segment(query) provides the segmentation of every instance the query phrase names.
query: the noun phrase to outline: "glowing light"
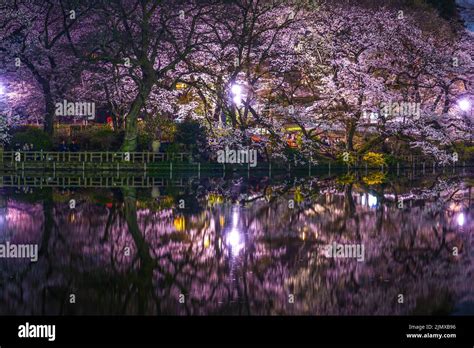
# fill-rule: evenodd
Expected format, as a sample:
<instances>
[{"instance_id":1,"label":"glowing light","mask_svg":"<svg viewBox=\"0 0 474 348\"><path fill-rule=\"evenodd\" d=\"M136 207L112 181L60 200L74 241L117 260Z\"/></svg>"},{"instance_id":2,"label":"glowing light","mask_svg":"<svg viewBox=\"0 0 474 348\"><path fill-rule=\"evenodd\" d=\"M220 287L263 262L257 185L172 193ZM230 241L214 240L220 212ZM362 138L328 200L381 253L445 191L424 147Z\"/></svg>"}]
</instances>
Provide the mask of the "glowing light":
<instances>
[{"instance_id":1,"label":"glowing light","mask_svg":"<svg viewBox=\"0 0 474 348\"><path fill-rule=\"evenodd\" d=\"M233 96L233 102L238 106L240 106L242 101L242 88L241 86L237 84L233 84L231 87L231 91Z\"/></svg>"},{"instance_id":2,"label":"glowing light","mask_svg":"<svg viewBox=\"0 0 474 348\"><path fill-rule=\"evenodd\" d=\"M234 84L233 86L232 84L231 90L232 94L236 96L238 96L242 94L242 87L240 85L236 84Z\"/></svg>"},{"instance_id":3,"label":"glowing light","mask_svg":"<svg viewBox=\"0 0 474 348\"><path fill-rule=\"evenodd\" d=\"M458 102L458 104L459 108L463 111L466 112L470 110L471 108L471 102L467 99L463 99Z\"/></svg>"},{"instance_id":4,"label":"glowing light","mask_svg":"<svg viewBox=\"0 0 474 348\"><path fill-rule=\"evenodd\" d=\"M234 230L231 230L227 237L227 240L232 249L233 250L238 249L241 243L239 232L237 230L233 229Z\"/></svg>"},{"instance_id":5,"label":"glowing light","mask_svg":"<svg viewBox=\"0 0 474 348\"><path fill-rule=\"evenodd\" d=\"M242 101L240 94L239 96L234 96L233 101L237 106L240 106Z\"/></svg>"},{"instance_id":6,"label":"glowing light","mask_svg":"<svg viewBox=\"0 0 474 348\"><path fill-rule=\"evenodd\" d=\"M368 203L369 207L373 207L377 206L377 197L372 195L369 192L368 199Z\"/></svg>"},{"instance_id":7,"label":"glowing light","mask_svg":"<svg viewBox=\"0 0 474 348\"><path fill-rule=\"evenodd\" d=\"M76 221L76 217L74 212L71 212L69 216L69 221L70 223L74 223Z\"/></svg>"},{"instance_id":8,"label":"glowing light","mask_svg":"<svg viewBox=\"0 0 474 348\"><path fill-rule=\"evenodd\" d=\"M5 88L1 83L0 85L0 95L4 95L5 93Z\"/></svg>"},{"instance_id":9,"label":"glowing light","mask_svg":"<svg viewBox=\"0 0 474 348\"><path fill-rule=\"evenodd\" d=\"M233 255L237 255L243 248L244 244L243 245L241 234L238 228L239 217L239 213L237 209L233 211L232 220L232 225L231 229L227 235L226 238L226 243L231 249Z\"/></svg>"},{"instance_id":10,"label":"glowing light","mask_svg":"<svg viewBox=\"0 0 474 348\"><path fill-rule=\"evenodd\" d=\"M465 217L464 213L460 213L459 215L458 213L457 220L457 224L462 227L464 225L465 221Z\"/></svg>"},{"instance_id":11,"label":"glowing light","mask_svg":"<svg viewBox=\"0 0 474 348\"><path fill-rule=\"evenodd\" d=\"M204 248L209 248L211 244L210 237L211 236L206 235L204 238Z\"/></svg>"},{"instance_id":12,"label":"glowing light","mask_svg":"<svg viewBox=\"0 0 474 348\"><path fill-rule=\"evenodd\" d=\"M366 202L368 206L372 208L377 206L377 197L372 195L369 193L367 194L362 196L361 199L361 203L362 205L366 205ZM368 196L368 199L365 197Z\"/></svg>"},{"instance_id":13,"label":"glowing light","mask_svg":"<svg viewBox=\"0 0 474 348\"><path fill-rule=\"evenodd\" d=\"M174 220L174 226L176 230L176 231L181 232L185 231L185 220L184 216L179 216L181 217L176 217Z\"/></svg>"},{"instance_id":14,"label":"glowing light","mask_svg":"<svg viewBox=\"0 0 474 348\"><path fill-rule=\"evenodd\" d=\"M232 217L232 224L233 228L237 227L239 219L238 212L239 211L234 211Z\"/></svg>"}]
</instances>

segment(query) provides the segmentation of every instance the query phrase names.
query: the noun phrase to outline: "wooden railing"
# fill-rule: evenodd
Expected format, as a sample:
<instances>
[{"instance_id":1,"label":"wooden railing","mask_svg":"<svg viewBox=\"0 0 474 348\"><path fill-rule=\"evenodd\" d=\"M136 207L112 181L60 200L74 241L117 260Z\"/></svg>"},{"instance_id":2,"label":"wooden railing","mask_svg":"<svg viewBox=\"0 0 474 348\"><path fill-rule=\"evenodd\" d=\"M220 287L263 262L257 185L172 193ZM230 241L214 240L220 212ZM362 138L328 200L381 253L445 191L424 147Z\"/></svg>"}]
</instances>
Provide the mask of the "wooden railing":
<instances>
[{"instance_id":1,"label":"wooden railing","mask_svg":"<svg viewBox=\"0 0 474 348\"><path fill-rule=\"evenodd\" d=\"M8 151L0 152L0 163L29 162L45 162L68 163L148 163L171 162L183 162L191 160L189 153L177 153L171 154L165 153L143 152L57 152L35 151Z\"/></svg>"},{"instance_id":2,"label":"wooden railing","mask_svg":"<svg viewBox=\"0 0 474 348\"><path fill-rule=\"evenodd\" d=\"M145 188L152 187L164 187L168 186L185 187L185 179L181 178L175 179L169 179L145 176L121 176L117 177L113 176L93 177L69 176L41 177L42 176L26 177L19 175L0 175L0 187L36 187L40 188L49 187L60 187L64 188L75 187L93 188L126 187L141 187Z\"/></svg>"}]
</instances>

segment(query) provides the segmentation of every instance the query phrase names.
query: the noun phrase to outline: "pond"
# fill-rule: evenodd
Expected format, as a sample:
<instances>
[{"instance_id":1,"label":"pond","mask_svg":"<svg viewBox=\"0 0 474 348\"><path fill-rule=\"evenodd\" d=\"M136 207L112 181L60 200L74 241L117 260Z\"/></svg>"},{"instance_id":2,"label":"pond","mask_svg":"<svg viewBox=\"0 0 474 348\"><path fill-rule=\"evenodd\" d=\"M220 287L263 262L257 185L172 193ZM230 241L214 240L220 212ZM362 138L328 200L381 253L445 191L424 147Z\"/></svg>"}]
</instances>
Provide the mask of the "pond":
<instances>
[{"instance_id":1,"label":"pond","mask_svg":"<svg viewBox=\"0 0 474 348\"><path fill-rule=\"evenodd\" d=\"M402 173L398 175L376 172L318 174L312 177L275 176L271 177L200 177L164 178L152 187L66 187L0 186L0 244L5 252L0 255L0 315L11 315L271 315L474 315L474 258L472 173L463 173ZM36 260L21 249L37 247Z\"/></svg>"}]
</instances>

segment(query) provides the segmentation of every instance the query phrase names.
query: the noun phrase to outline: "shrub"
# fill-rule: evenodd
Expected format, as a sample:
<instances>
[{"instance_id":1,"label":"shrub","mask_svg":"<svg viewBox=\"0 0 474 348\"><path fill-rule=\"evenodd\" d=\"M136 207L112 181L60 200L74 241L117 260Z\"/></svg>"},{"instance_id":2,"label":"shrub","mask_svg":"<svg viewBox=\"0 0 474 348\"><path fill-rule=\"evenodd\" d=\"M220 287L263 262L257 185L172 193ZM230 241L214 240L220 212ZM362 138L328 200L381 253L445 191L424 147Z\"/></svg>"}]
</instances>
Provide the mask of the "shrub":
<instances>
[{"instance_id":1,"label":"shrub","mask_svg":"<svg viewBox=\"0 0 474 348\"><path fill-rule=\"evenodd\" d=\"M368 152L363 156L363 160L368 166L373 167L379 167L386 164L383 154L371 152Z\"/></svg>"},{"instance_id":2,"label":"shrub","mask_svg":"<svg viewBox=\"0 0 474 348\"><path fill-rule=\"evenodd\" d=\"M151 149L151 145L154 139L154 138L151 134L140 129L139 129L137 141L137 151L150 151Z\"/></svg>"},{"instance_id":3,"label":"shrub","mask_svg":"<svg viewBox=\"0 0 474 348\"><path fill-rule=\"evenodd\" d=\"M182 146L181 144L176 143L167 144L165 152L167 154L172 158L178 154L178 153L183 151Z\"/></svg>"},{"instance_id":4,"label":"shrub","mask_svg":"<svg viewBox=\"0 0 474 348\"><path fill-rule=\"evenodd\" d=\"M97 129L93 129L90 135L89 143L92 150L111 151L117 150L121 144L121 140L119 134L113 130L107 127L102 127Z\"/></svg>"},{"instance_id":5,"label":"shrub","mask_svg":"<svg viewBox=\"0 0 474 348\"><path fill-rule=\"evenodd\" d=\"M375 185L381 184L386 181L386 173L378 172L373 172L375 173L371 173L368 175L363 177L362 180L365 184L370 186Z\"/></svg>"},{"instance_id":6,"label":"shrub","mask_svg":"<svg viewBox=\"0 0 474 348\"><path fill-rule=\"evenodd\" d=\"M337 159L338 164L345 165L350 164L348 165L352 165L356 164L357 160L356 156L353 154L346 151L345 151L338 154Z\"/></svg>"},{"instance_id":7,"label":"shrub","mask_svg":"<svg viewBox=\"0 0 474 348\"><path fill-rule=\"evenodd\" d=\"M188 151L191 151L195 155L202 153L207 143L207 135L205 127L201 125L198 121L187 119L183 122L178 124L176 129L175 140L176 142L184 145Z\"/></svg>"},{"instance_id":8,"label":"shrub","mask_svg":"<svg viewBox=\"0 0 474 348\"><path fill-rule=\"evenodd\" d=\"M352 173L347 173L340 176L336 179L336 182L341 185L351 184L355 182L356 180L355 175Z\"/></svg>"},{"instance_id":9,"label":"shrub","mask_svg":"<svg viewBox=\"0 0 474 348\"><path fill-rule=\"evenodd\" d=\"M47 133L40 129L35 127L23 127L15 131L10 142L10 146L14 149L22 149L26 145L30 146L30 144L34 146L31 150L35 151L39 151L41 150L45 151L49 151L53 148L53 143L51 137Z\"/></svg>"},{"instance_id":10,"label":"shrub","mask_svg":"<svg viewBox=\"0 0 474 348\"><path fill-rule=\"evenodd\" d=\"M80 146L80 150L89 151L117 151L120 147L123 137L123 132L117 132L105 126L101 126L97 127L90 127L81 130L75 133L73 137Z\"/></svg>"},{"instance_id":11,"label":"shrub","mask_svg":"<svg viewBox=\"0 0 474 348\"><path fill-rule=\"evenodd\" d=\"M468 144L462 143L457 143L456 145L455 143L454 151L458 153L459 159L459 161L463 161L470 162L474 160L474 146L469 146Z\"/></svg>"}]
</instances>

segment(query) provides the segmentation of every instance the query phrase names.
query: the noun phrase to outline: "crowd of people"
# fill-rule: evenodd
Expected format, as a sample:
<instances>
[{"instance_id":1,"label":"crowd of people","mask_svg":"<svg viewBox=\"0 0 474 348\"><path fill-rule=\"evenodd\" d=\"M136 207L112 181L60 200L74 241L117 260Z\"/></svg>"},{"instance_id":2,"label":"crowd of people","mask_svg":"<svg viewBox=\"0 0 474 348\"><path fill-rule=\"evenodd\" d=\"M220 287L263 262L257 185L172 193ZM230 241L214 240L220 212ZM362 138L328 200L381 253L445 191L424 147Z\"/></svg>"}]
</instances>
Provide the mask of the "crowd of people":
<instances>
[{"instance_id":1,"label":"crowd of people","mask_svg":"<svg viewBox=\"0 0 474 348\"><path fill-rule=\"evenodd\" d=\"M72 140L72 142L68 144L67 144L65 140L63 140L59 146L58 149L59 152L78 152L80 148L79 145L75 140Z\"/></svg>"},{"instance_id":2,"label":"crowd of people","mask_svg":"<svg viewBox=\"0 0 474 348\"><path fill-rule=\"evenodd\" d=\"M80 149L80 147L76 140L72 140L69 144L64 140L57 146L56 151L63 152L78 152ZM42 149L37 149L34 144L30 144L26 143L24 144L15 144L14 149L14 150L19 151L38 151Z\"/></svg>"}]
</instances>

